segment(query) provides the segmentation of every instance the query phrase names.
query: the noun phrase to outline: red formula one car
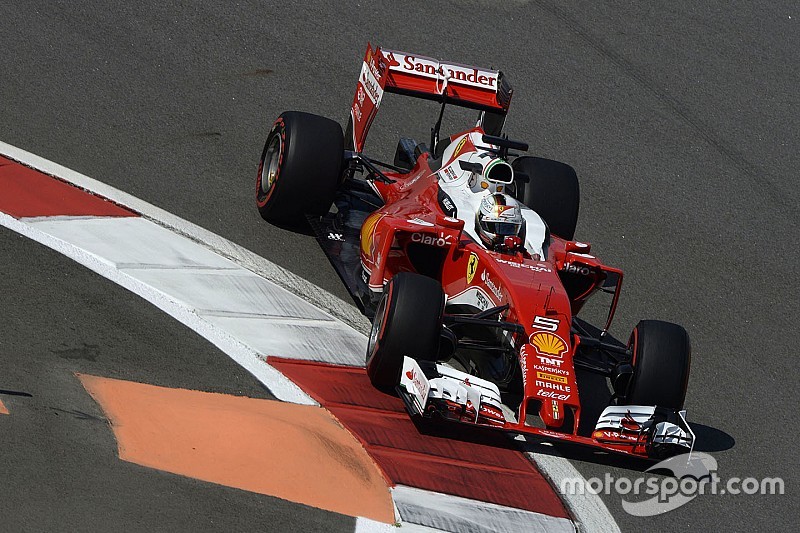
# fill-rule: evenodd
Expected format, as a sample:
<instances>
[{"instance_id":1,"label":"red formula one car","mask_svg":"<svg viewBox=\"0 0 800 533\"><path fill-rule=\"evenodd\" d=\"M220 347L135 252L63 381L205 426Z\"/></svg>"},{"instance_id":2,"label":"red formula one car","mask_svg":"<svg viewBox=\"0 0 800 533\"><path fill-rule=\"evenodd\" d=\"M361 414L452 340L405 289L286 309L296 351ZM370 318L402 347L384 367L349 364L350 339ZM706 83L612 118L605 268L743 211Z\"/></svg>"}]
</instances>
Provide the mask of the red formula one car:
<instances>
[{"instance_id":1,"label":"red formula one car","mask_svg":"<svg viewBox=\"0 0 800 533\"><path fill-rule=\"evenodd\" d=\"M375 387L400 394L411 414L588 445L610 451L657 459L691 450L695 441L683 410L690 363L690 346L687 332L681 326L659 321L641 321L635 328L626 347L607 336L619 295L623 272L605 265L590 253L590 245L573 239L578 215L579 191L575 170L563 163L516 154L528 150L527 144L500 136L513 92L504 73L368 46L345 133L337 122L307 113L285 112L275 122L262 153L256 185L257 206L264 220L283 225L309 224L361 310L374 320L366 355L366 370ZM366 136L386 92L439 101L442 107L428 146L401 137L393 164L377 162L362 153ZM601 414L582 421L586 408L577 381L577 369L608 377L615 393ZM443 111L450 104L480 111L475 127L439 140ZM600 330L575 317L594 293L611 295L606 323Z\"/></svg>"}]
</instances>

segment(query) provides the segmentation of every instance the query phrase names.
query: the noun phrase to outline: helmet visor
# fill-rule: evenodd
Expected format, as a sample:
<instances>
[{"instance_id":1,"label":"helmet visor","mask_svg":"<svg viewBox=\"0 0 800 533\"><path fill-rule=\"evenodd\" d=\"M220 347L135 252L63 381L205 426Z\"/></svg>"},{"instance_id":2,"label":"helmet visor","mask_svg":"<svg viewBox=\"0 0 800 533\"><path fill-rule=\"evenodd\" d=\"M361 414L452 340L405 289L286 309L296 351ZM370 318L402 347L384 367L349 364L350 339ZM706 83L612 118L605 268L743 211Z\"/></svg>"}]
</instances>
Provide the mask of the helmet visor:
<instances>
[{"instance_id":1,"label":"helmet visor","mask_svg":"<svg viewBox=\"0 0 800 533\"><path fill-rule=\"evenodd\" d=\"M516 236L519 232L521 225L507 222L493 222L484 221L483 226L487 232L500 236Z\"/></svg>"}]
</instances>

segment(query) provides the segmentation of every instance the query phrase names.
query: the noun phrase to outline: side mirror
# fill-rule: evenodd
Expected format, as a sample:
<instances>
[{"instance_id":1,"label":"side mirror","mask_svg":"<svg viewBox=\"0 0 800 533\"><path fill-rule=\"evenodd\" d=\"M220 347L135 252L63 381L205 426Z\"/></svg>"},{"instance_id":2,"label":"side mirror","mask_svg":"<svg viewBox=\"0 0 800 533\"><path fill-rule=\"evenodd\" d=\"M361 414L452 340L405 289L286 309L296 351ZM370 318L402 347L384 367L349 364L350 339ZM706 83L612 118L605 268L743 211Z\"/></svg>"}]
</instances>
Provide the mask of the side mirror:
<instances>
[{"instance_id":1,"label":"side mirror","mask_svg":"<svg viewBox=\"0 0 800 533\"><path fill-rule=\"evenodd\" d=\"M465 223L463 220L453 217L436 215L436 224L459 231L463 231Z\"/></svg>"},{"instance_id":2,"label":"side mirror","mask_svg":"<svg viewBox=\"0 0 800 533\"><path fill-rule=\"evenodd\" d=\"M449 229L449 233L454 236L456 244L460 247L461 239L465 223L460 219L454 217L437 215L436 218L436 224Z\"/></svg>"},{"instance_id":3,"label":"side mirror","mask_svg":"<svg viewBox=\"0 0 800 533\"><path fill-rule=\"evenodd\" d=\"M568 253L574 252L581 253L588 253L591 248L591 244L577 241L568 241L565 246L565 251Z\"/></svg>"}]
</instances>

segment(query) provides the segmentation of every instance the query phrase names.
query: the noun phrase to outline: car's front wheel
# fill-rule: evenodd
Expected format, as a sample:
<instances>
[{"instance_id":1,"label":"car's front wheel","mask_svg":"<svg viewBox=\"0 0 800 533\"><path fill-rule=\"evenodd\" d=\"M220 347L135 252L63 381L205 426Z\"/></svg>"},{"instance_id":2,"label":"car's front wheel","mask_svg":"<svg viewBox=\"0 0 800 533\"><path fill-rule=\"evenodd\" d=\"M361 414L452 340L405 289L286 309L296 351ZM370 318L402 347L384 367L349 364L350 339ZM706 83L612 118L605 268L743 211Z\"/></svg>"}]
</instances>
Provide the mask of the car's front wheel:
<instances>
[{"instance_id":1,"label":"car's front wheel","mask_svg":"<svg viewBox=\"0 0 800 533\"><path fill-rule=\"evenodd\" d=\"M681 326L663 321L643 320L635 327L630 338L629 347L633 354L632 362L633 372L625 400L627 404L654 406L677 409L683 408L687 388L690 366L691 350L688 332Z\"/></svg>"},{"instance_id":2,"label":"car's front wheel","mask_svg":"<svg viewBox=\"0 0 800 533\"><path fill-rule=\"evenodd\" d=\"M388 283L376 310L368 343L366 358L366 370L372 384L377 388L384 390L391 390L398 384L404 356L419 360L436 361L438 356L444 306L444 293L439 282L431 278L413 273L397 273Z\"/></svg>"},{"instance_id":3,"label":"car's front wheel","mask_svg":"<svg viewBox=\"0 0 800 533\"><path fill-rule=\"evenodd\" d=\"M322 216L327 213L334 199L342 171L343 157L343 136L341 126L333 120L312 114L291 111L282 113L273 126L268 136L260 159L256 183L256 202L260 215L269 222L280 224L296 225L304 222L306 215Z\"/></svg>"}]
</instances>

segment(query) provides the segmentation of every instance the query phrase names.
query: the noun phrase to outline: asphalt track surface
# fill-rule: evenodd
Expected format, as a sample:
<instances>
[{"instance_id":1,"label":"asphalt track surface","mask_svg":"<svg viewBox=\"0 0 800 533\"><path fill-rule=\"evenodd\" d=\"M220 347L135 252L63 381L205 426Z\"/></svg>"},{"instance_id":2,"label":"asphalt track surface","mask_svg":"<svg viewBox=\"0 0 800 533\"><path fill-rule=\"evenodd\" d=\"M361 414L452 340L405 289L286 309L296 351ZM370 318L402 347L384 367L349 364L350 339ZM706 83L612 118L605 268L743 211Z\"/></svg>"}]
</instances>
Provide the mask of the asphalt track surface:
<instances>
[{"instance_id":1,"label":"asphalt track surface","mask_svg":"<svg viewBox=\"0 0 800 533\"><path fill-rule=\"evenodd\" d=\"M8 531L240 531L255 528L263 530L353 531L352 518L249 492L166 473L119 460L115 440L102 411L73 375L78 372L166 386L262 398L273 398L254 378L199 336L134 295L47 248L3 228L0 232L0 251L4 259L4 274L0 279L4 318L0 325L1 394L10 414L2 418L0 477L6 490L0 500L0 529Z\"/></svg>"},{"instance_id":2,"label":"asphalt track surface","mask_svg":"<svg viewBox=\"0 0 800 533\"><path fill-rule=\"evenodd\" d=\"M296 5L248 2L136 3L109 8L105 2L0 3L0 139L115 186L234 241L346 299L346 293L313 239L263 224L255 210L252 193L257 159L270 124L282 110L298 109L345 121L366 42L459 62L503 69L516 88L506 132L530 142L532 153L573 164L581 178L582 204L577 235L607 262L626 271L625 287L612 333L624 340L640 317L682 322L691 334L694 355L687 407L698 432L699 448L717 457L720 477L783 477L787 493L782 496L701 496L677 510L654 518L635 518L622 511L619 494L603 497L622 529L792 529L798 513L795 431L798 268L798 170L800 13L795 2L674 2L665 4L614 2L375 2L345 5L311 1ZM212 347L133 296L47 250L5 231L0 234L3 306L0 389L32 393L7 400L16 431L0 436L4 454L2 522L14 528L111 529L116 522L138 529L237 529L269 520L276 529L351 529L352 519L246 493L113 462L113 435L85 413L99 417L99 410L55 369L90 371L159 384L260 395L268 394ZM433 108L389 96L367 145L386 154L402 133L424 140L435 117ZM582 453L573 463L587 477L638 475L623 463L602 464ZM158 493L177 498L173 508L154 511ZM12 412L31 412L28 423ZM92 467L105 461L102 477Z\"/></svg>"}]
</instances>

